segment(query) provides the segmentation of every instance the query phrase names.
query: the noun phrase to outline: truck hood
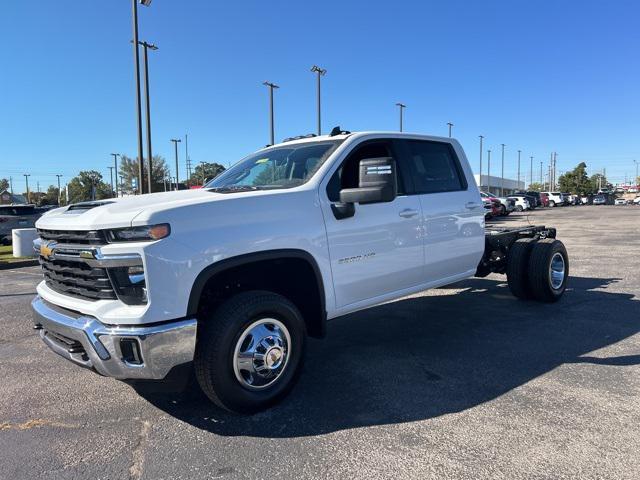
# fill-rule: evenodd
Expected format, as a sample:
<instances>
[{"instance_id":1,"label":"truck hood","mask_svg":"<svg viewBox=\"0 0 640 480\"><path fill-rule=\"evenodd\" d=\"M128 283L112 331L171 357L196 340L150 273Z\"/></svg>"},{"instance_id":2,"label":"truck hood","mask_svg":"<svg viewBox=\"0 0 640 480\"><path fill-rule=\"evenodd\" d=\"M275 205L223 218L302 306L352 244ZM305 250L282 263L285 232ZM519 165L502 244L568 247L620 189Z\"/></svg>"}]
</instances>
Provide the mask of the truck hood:
<instances>
[{"instance_id":1,"label":"truck hood","mask_svg":"<svg viewBox=\"0 0 640 480\"><path fill-rule=\"evenodd\" d=\"M215 193L205 189L195 189L191 190L166 192L101 200L93 202L86 202L52 210L43 215L36 223L37 228L57 230L79 230L117 228L131 226L134 218L143 212L151 210L155 213L181 206L206 202L231 199L241 195L245 196L264 192L252 192L225 194Z\"/></svg>"}]
</instances>

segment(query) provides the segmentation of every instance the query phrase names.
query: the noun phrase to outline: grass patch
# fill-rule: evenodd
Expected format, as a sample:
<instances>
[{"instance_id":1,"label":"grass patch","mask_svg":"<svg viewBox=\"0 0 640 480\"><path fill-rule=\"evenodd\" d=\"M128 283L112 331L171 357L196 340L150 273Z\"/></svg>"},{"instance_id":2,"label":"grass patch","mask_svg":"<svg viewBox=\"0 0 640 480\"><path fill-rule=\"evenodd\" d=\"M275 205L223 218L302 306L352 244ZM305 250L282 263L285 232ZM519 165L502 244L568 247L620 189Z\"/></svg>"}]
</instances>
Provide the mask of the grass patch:
<instances>
[{"instance_id":1,"label":"grass patch","mask_svg":"<svg viewBox=\"0 0 640 480\"><path fill-rule=\"evenodd\" d=\"M30 260L34 257L17 257L19 258L13 257L12 246L0 246L0 263L7 263L19 261Z\"/></svg>"}]
</instances>

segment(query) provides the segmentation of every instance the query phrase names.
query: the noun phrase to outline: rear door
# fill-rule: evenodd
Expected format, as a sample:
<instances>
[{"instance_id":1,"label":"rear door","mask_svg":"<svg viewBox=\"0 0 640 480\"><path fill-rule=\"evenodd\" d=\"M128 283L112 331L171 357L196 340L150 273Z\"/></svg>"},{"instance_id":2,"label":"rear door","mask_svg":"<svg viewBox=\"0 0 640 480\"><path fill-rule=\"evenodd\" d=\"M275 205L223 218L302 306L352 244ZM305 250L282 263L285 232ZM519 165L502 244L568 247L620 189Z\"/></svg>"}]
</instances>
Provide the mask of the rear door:
<instances>
[{"instance_id":1,"label":"rear door","mask_svg":"<svg viewBox=\"0 0 640 480\"><path fill-rule=\"evenodd\" d=\"M472 274L475 270L484 251L484 210L480 195L462 150L457 151L451 143L437 141L414 139L402 139L397 141L411 170L414 191L420 200L423 218L423 237L425 249L425 265L424 282L429 283L441 283L447 280Z\"/></svg>"},{"instance_id":2,"label":"rear door","mask_svg":"<svg viewBox=\"0 0 640 480\"><path fill-rule=\"evenodd\" d=\"M421 234L421 219L422 215L419 197L407 195L404 180L406 176L392 141L387 139L374 139L357 144L345 157L327 179L322 182L320 189L320 199L326 227L337 308L339 309L361 303L375 303L375 299L418 285L422 280L424 255ZM355 213L351 216L342 218L336 214L335 206L339 204L339 189L358 187L359 160L391 156L396 159L398 176L398 196L391 202L355 205Z\"/></svg>"}]
</instances>

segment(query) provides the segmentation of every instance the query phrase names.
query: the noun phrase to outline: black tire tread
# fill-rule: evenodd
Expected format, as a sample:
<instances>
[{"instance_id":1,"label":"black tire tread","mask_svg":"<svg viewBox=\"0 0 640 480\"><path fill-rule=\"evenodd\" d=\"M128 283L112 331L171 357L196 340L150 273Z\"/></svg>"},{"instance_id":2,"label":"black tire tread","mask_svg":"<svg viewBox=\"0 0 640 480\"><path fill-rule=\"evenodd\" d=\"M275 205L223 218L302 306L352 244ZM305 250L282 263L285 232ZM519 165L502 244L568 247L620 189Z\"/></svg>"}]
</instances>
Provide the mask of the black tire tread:
<instances>
[{"instance_id":1,"label":"black tire tread","mask_svg":"<svg viewBox=\"0 0 640 480\"><path fill-rule=\"evenodd\" d=\"M235 411L239 410L225 404L213 387L215 380L220 374L220 367L211 360L221 354L221 350L227 346L216 340L220 337L222 332L232 328L242 314L253 307L275 302L285 303L289 308L297 313L298 318L303 318L295 305L283 296L267 291L254 290L237 294L222 304L211 317L203 322L200 329L194 362L194 370L198 384L207 397L218 406L226 410ZM295 383L296 375L291 383Z\"/></svg>"},{"instance_id":2,"label":"black tire tread","mask_svg":"<svg viewBox=\"0 0 640 480\"><path fill-rule=\"evenodd\" d=\"M534 298L539 301L548 303L555 302L561 297L564 291L569 273L569 262L566 248L562 242L553 238L547 238L539 241L532 249L529 261L529 282L531 286L531 292ZM563 288L558 292L554 292L549 283L549 265L551 257L556 251L563 252L565 261L565 278Z\"/></svg>"},{"instance_id":3,"label":"black tire tread","mask_svg":"<svg viewBox=\"0 0 640 480\"><path fill-rule=\"evenodd\" d=\"M533 238L523 238L515 241L512 245L508 252L507 266L506 271L509 288L514 296L520 299L527 300L532 298L531 290L529 284L529 277L528 273L529 257L533 246L537 240Z\"/></svg>"}]
</instances>

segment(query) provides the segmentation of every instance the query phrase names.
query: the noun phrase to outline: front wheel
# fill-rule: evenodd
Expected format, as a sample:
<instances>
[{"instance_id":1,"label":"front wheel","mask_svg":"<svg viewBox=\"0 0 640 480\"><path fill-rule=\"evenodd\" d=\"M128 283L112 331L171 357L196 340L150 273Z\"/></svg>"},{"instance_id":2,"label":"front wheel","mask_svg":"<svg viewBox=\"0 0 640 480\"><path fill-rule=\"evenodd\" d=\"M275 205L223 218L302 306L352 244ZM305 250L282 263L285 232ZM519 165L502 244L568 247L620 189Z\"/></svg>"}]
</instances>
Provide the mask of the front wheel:
<instances>
[{"instance_id":1,"label":"front wheel","mask_svg":"<svg viewBox=\"0 0 640 480\"><path fill-rule=\"evenodd\" d=\"M295 305L281 295L264 291L250 291L236 295L221 305L210 318L202 319L194 362L196 377L200 386L209 399L225 409L241 413L251 413L262 410L279 401L290 391L298 377L303 357L305 338L305 322Z\"/></svg>"},{"instance_id":2,"label":"front wheel","mask_svg":"<svg viewBox=\"0 0 640 480\"><path fill-rule=\"evenodd\" d=\"M517 212L521 212L525 209L520 205L517 205L515 209Z\"/></svg>"},{"instance_id":3,"label":"front wheel","mask_svg":"<svg viewBox=\"0 0 640 480\"><path fill-rule=\"evenodd\" d=\"M555 201L550 201L549 203L549 207L555 207L556 205Z\"/></svg>"}]
</instances>

